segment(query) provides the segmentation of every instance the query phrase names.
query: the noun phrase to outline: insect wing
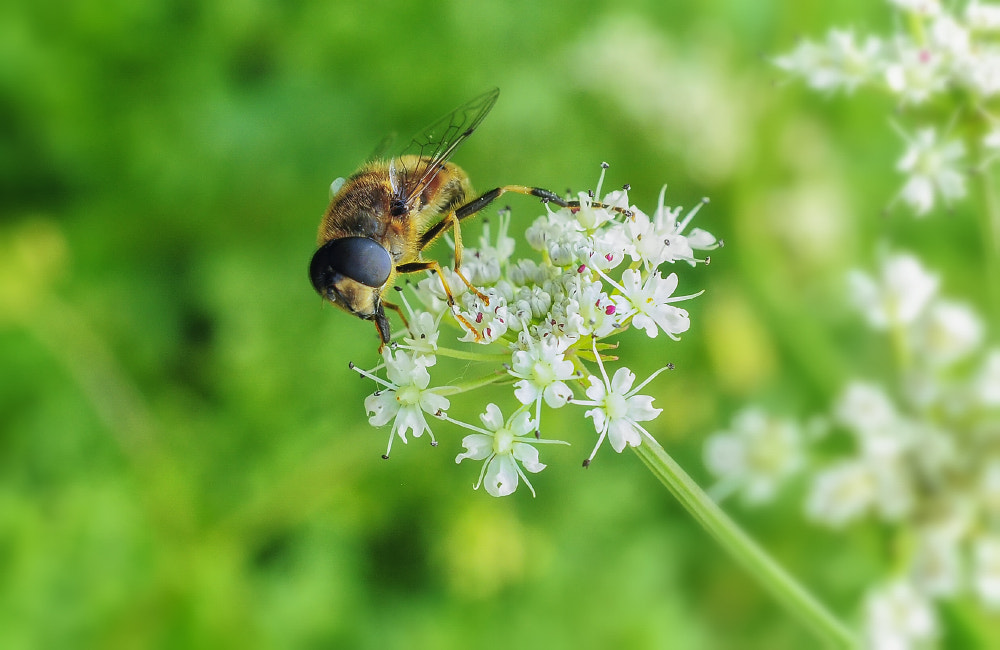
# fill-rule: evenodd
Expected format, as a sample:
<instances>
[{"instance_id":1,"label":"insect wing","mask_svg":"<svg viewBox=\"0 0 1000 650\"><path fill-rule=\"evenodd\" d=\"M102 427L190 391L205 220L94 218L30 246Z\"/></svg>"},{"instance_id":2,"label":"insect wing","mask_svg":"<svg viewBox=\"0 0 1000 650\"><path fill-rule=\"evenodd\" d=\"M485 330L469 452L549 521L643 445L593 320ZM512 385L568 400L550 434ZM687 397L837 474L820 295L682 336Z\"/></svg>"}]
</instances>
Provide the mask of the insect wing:
<instances>
[{"instance_id":1,"label":"insect wing","mask_svg":"<svg viewBox=\"0 0 1000 650\"><path fill-rule=\"evenodd\" d=\"M438 174L457 149L476 129L493 107L499 95L499 88L495 88L462 105L424 129L400 154L400 157L412 155L429 160L419 175L414 174L398 158L392 168L392 183L398 199L402 201L408 209L412 207L412 203Z\"/></svg>"},{"instance_id":2,"label":"insect wing","mask_svg":"<svg viewBox=\"0 0 1000 650\"><path fill-rule=\"evenodd\" d=\"M374 149L370 155L366 158L366 162L370 162L384 159L392 147L396 140L397 135L395 132L391 132L384 137Z\"/></svg>"}]
</instances>

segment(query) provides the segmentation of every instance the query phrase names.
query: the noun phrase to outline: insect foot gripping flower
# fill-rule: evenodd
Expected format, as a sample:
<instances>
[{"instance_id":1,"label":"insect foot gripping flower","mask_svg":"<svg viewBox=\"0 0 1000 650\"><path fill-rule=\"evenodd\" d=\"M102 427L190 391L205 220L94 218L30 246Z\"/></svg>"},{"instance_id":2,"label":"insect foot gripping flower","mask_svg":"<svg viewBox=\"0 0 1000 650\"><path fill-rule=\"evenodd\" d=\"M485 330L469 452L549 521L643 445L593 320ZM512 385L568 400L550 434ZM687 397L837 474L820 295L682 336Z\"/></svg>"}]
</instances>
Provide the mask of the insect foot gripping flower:
<instances>
[{"instance_id":1,"label":"insect foot gripping flower","mask_svg":"<svg viewBox=\"0 0 1000 650\"><path fill-rule=\"evenodd\" d=\"M607 166L603 164L596 190L576 194L574 198L551 200L525 232L528 246L538 254L531 258L516 259L507 208L484 229L478 248L464 247L462 271L476 288L473 292L451 269L442 269L455 301L452 308L437 272L402 288L398 298L406 317L406 331L395 328L379 366L369 371L353 368L378 383L377 391L364 401L372 426L391 425L387 458L393 439L430 432L430 415L450 431L472 430L460 441L466 450L455 459L483 461L477 486L494 496L511 495L522 480L536 493L526 477L545 468L538 458L537 444L568 443L549 439L569 436L546 436L547 410L562 409L581 423L590 418L599 439L584 464L588 466L606 438L616 452L654 440L645 426L661 413L650 395L642 394L664 367L637 385L636 375L625 366L610 367L617 358L606 356L611 348L619 354L629 339L614 340L633 325L651 338L663 333L673 341L692 326L690 315L676 304L701 294L677 291L692 273L710 260L697 255L723 245L712 234L691 224L707 199L688 210L664 205L665 190L649 215L629 202L629 186L601 193ZM482 427L464 423L445 412L458 396L480 414ZM632 337L658 347L644 354L663 356L670 341ZM677 263L678 273L663 273L661 266ZM450 377L449 385L435 385L433 378ZM569 431L587 431L590 427L568 426ZM471 399L479 392L484 396L477 405Z\"/></svg>"}]
</instances>

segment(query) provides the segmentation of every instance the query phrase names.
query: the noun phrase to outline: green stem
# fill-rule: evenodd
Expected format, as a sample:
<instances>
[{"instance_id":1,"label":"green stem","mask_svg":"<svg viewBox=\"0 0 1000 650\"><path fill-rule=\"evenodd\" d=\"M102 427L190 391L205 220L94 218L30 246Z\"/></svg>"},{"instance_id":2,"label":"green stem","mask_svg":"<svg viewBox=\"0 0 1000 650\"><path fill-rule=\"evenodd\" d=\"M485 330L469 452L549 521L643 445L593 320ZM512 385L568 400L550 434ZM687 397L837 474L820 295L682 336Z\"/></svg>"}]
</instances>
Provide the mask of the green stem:
<instances>
[{"instance_id":1,"label":"green stem","mask_svg":"<svg viewBox=\"0 0 1000 650\"><path fill-rule=\"evenodd\" d=\"M466 392L485 386L511 379L510 375L505 372L499 371L499 372L463 382L434 389L434 392L443 396L449 396Z\"/></svg>"},{"instance_id":2,"label":"green stem","mask_svg":"<svg viewBox=\"0 0 1000 650\"><path fill-rule=\"evenodd\" d=\"M989 315L995 327L1000 323L1000 204L994 191L993 171L987 164L974 175L980 199L981 206L980 213L982 238L984 249L984 266Z\"/></svg>"},{"instance_id":3,"label":"green stem","mask_svg":"<svg viewBox=\"0 0 1000 650\"><path fill-rule=\"evenodd\" d=\"M480 361L484 362L489 361L509 361L511 357L510 353L489 353L469 352L461 350L439 347L434 353L439 356L474 361Z\"/></svg>"},{"instance_id":4,"label":"green stem","mask_svg":"<svg viewBox=\"0 0 1000 650\"><path fill-rule=\"evenodd\" d=\"M646 438L640 446L633 448L654 475L660 480L702 527L706 529L725 549L735 559L778 599L785 608L797 616L820 638L826 641L828 645L841 648L853 648L859 645L852 632L759 546L705 493L659 444Z\"/></svg>"}]
</instances>

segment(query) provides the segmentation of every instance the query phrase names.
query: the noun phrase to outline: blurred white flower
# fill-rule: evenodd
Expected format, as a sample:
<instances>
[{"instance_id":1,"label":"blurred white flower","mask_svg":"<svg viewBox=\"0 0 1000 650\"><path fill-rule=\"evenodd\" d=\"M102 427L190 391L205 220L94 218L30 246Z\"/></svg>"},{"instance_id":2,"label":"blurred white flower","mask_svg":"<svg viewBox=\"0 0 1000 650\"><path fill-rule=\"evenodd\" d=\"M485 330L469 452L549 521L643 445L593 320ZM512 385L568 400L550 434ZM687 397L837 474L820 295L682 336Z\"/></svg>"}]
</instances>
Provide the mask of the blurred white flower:
<instances>
[{"instance_id":1,"label":"blurred white flower","mask_svg":"<svg viewBox=\"0 0 1000 650\"><path fill-rule=\"evenodd\" d=\"M792 421L771 416L759 407L749 407L734 415L729 429L711 435L706 442L704 452L706 466L719 482L712 492L717 501L729 493L740 492L745 503L757 506L773 499L782 485L804 466L803 435L799 427Z\"/></svg>"},{"instance_id":2,"label":"blurred white flower","mask_svg":"<svg viewBox=\"0 0 1000 650\"><path fill-rule=\"evenodd\" d=\"M973 565L972 574L974 587L978 595L987 607L995 610L1000 608L1000 535L995 533L981 535L974 540L973 549Z\"/></svg>"},{"instance_id":3,"label":"blurred white flower","mask_svg":"<svg viewBox=\"0 0 1000 650\"><path fill-rule=\"evenodd\" d=\"M1000 515L1000 455L993 454L982 460L974 495L977 502L983 510L985 517L991 520L996 520Z\"/></svg>"},{"instance_id":4,"label":"blurred white flower","mask_svg":"<svg viewBox=\"0 0 1000 650\"><path fill-rule=\"evenodd\" d=\"M499 408L490 402L480 417L485 429L447 418L449 421L476 432L463 438L462 444L467 450L456 457L456 464L465 459L485 461L474 489L484 485L489 494L496 497L511 495L518 486L519 478L524 480L530 491L535 494L533 487L522 469L532 473L538 473L547 466L539 462L536 444L569 444L562 441L545 440L534 437L535 425L527 411L518 411L506 422Z\"/></svg>"},{"instance_id":5,"label":"blurred white flower","mask_svg":"<svg viewBox=\"0 0 1000 650\"><path fill-rule=\"evenodd\" d=\"M774 59L775 65L788 72L802 76L810 87L823 91L834 91L842 88L849 93L875 76L882 67L882 43L878 38L871 36L865 37L862 43L857 43L853 30L833 29L828 34L824 45L803 40L792 52Z\"/></svg>"},{"instance_id":6,"label":"blurred white flower","mask_svg":"<svg viewBox=\"0 0 1000 650\"><path fill-rule=\"evenodd\" d=\"M884 458L898 456L910 443L903 425L894 405L882 387L868 382L852 381L842 392L833 409L835 420L854 434L863 455L872 458Z\"/></svg>"},{"instance_id":7,"label":"blurred white flower","mask_svg":"<svg viewBox=\"0 0 1000 650\"><path fill-rule=\"evenodd\" d=\"M941 10L940 0L889 0L890 4L894 5L902 11L913 12L929 16L937 15Z\"/></svg>"},{"instance_id":8,"label":"blurred white flower","mask_svg":"<svg viewBox=\"0 0 1000 650\"><path fill-rule=\"evenodd\" d=\"M992 349L987 354L980 370L974 381L973 391L980 404L988 408L1000 406L1000 349Z\"/></svg>"},{"instance_id":9,"label":"blurred white flower","mask_svg":"<svg viewBox=\"0 0 1000 650\"><path fill-rule=\"evenodd\" d=\"M885 78L888 88L897 95L903 104L921 104L946 88L948 79L945 58L942 52L914 44L908 38L895 38L895 56L885 67Z\"/></svg>"},{"instance_id":10,"label":"blurred white flower","mask_svg":"<svg viewBox=\"0 0 1000 650\"><path fill-rule=\"evenodd\" d=\"M936 598L956 596L962 587L965 574L961 544L966 531L965 526L941 527L923 526L915 536L915 546L911 563L912 582L920 593Z\"/></svg>"},{"instance_id":11,"label":"blurred white flower","mask_svg":"<svg viewBox=\"0 0 1000 650\"><path fill-rule=\"evenodd\" d=\"M993 3L983 3L978 0L972 0L966 7L964 19L969 28L974 30L987 32L992 31L1000 31L1000 5Z\"/></svg>"},{"instance_id":12,"label":"blurred white flower","mask_svg":"<svg viewBox=\"0 0 1000 650\"><path fill-rule=\"evenodd\" d=\"M968 28L958 20L949 14L941 14L934 19L930 26L930 40L935 50L941 52L946 58L946 63L953 68L960 68L974 58L971 42L971 35Z\"/></svg>"},{"instance_id":13,"label":"blurred white flower","mask_svg":"<svg viewBox=\"0 0 1000 650\"><path fill-rule=\"evenodd\" d=\"M866 647L881 650L908 650L925 647L936 639L938 634L938 621L932 602L906 581L898 580L874 590L868 594L865 604L865 637Z\"/></svg>"},{"instance_id":14,"label":"blurred white flower","mask_svg":"<svg viewBox=\"0 0 1000 650\"><path fill-rule=\"evenodd\" d=\"M819 471L814 477L812 486L807 496L806 511L810 518L831 527L840 528L871 511L887 522L898 521L912 511L914 504L914 496L905 467L900 461L892 459L857 458L838 462Z\"/></svg>"},{"instance_id":15,"label":"blurred white flower","mask_svg":"<svg viewBox=\"0 0 1000 650\"><path fill-rule=\"evenodd\" d=\"M915 256L908 254L896 254L888 257L882 264L881 276L877 279L857 270L850 272L848 276L852 300L859 311L874 329L881 330L902 325L909 325L921 314L937 291L939 283L939 277L927 271Z\"/></svg>"},{"instance_id":16,"label":"blurred white flower","mask_svg":"<svg viewBox=\"0 0 1000 650\"><path fill-rule=\"evenodd\" d=\"M982 343L984 332L983 322L976 313L968 305L939 298L930 306L924 318L918 322L914 334L915 348L919 350L923 359L937 366L944 366L952 364L968 356Z\"/></svg>"},{"instance_id":17,"label":"blurred white flower","mask_svg":"<svg viewBox=\"0 0 1000 650\"><path fill-rule=\"evenodd\" d=\"M908 177L899 195L901 199L912 207L918 217L926 215L934 206L938 194L947 206L953 200L960 199L966 195L966 176L960 165L965 155L965 146L956 139L940 140L935 128L923 128L912 137L902 134L909 147L897 164L897 170Z\"/></svg>"},{"instance_id":18,"label":"blurred white flower","mask_svg":"<svg viewBox=\"0 0 1000 650\"><path fill-rule=\"evenodd\" d=\"M995 45L991 46L982 45L977 50L975 56L967 59L963 72L968 84L974 92L984 97L990 97L996 95L1000 90L1000 50Z\"/></svg>"},{"instance_id":19,"label":"blurred white flower","mask_svg":"<svg viewBox=\"0 0 1000 650\"><path fill-rule=\"evenodd\" d=\"M813 520L835 528L839 528L864 515L874 502L878 483L868 464L859 460L853 459L838 462L818 472L814 477L806 502L806 513Z\"/></svg>"}]
</instances>

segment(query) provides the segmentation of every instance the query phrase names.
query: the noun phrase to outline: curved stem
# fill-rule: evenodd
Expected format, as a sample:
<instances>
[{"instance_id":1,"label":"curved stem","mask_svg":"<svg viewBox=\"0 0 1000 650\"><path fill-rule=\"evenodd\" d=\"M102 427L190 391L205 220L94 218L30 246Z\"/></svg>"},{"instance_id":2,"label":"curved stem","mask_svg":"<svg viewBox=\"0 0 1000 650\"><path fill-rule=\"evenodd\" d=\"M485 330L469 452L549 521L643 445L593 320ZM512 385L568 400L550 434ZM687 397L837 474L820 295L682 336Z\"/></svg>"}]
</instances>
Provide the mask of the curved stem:
<instances>
[{"instance_id":1,"label":"curved stem","mask_svg":"<svg viewBox=\"0 0 1000 650\"><path fill-rule=\"evenodd\" d=\"M988 314L995 326L1000 320L1000 203L994 190L993 171L989 166L985 166L974 175L980 200L980 214L982 238L984 249L984 280L987 284Z\"/></svg>"},{"instance_id":2,"label":"curved stem","mask_svg":"<svg viewBox=\"0 0 1000 650\"><path fill-rule=\"evenodd\" d=\"M470 352L443 347L439 347L433 353L439 356L464 360L475 361L496 361L500 362L509 361L510 357L510 353L488 353Z\"/></svg>"},{"instance_id":3,"label":"curved stem","mask_svg":"<svg viewBox=\"0 0 1000 650\"><path fill-rule=\"evenodd\" d=\"M786 609L794 614L831 647L846 648L858 647L858 642L851 631L743 531L690 477L657 442L645 438L640 446L632 448L656 477L663 483L700 525L704 528L723 546L725 550L777 598Z\"/></svg>"}]
</instances>

